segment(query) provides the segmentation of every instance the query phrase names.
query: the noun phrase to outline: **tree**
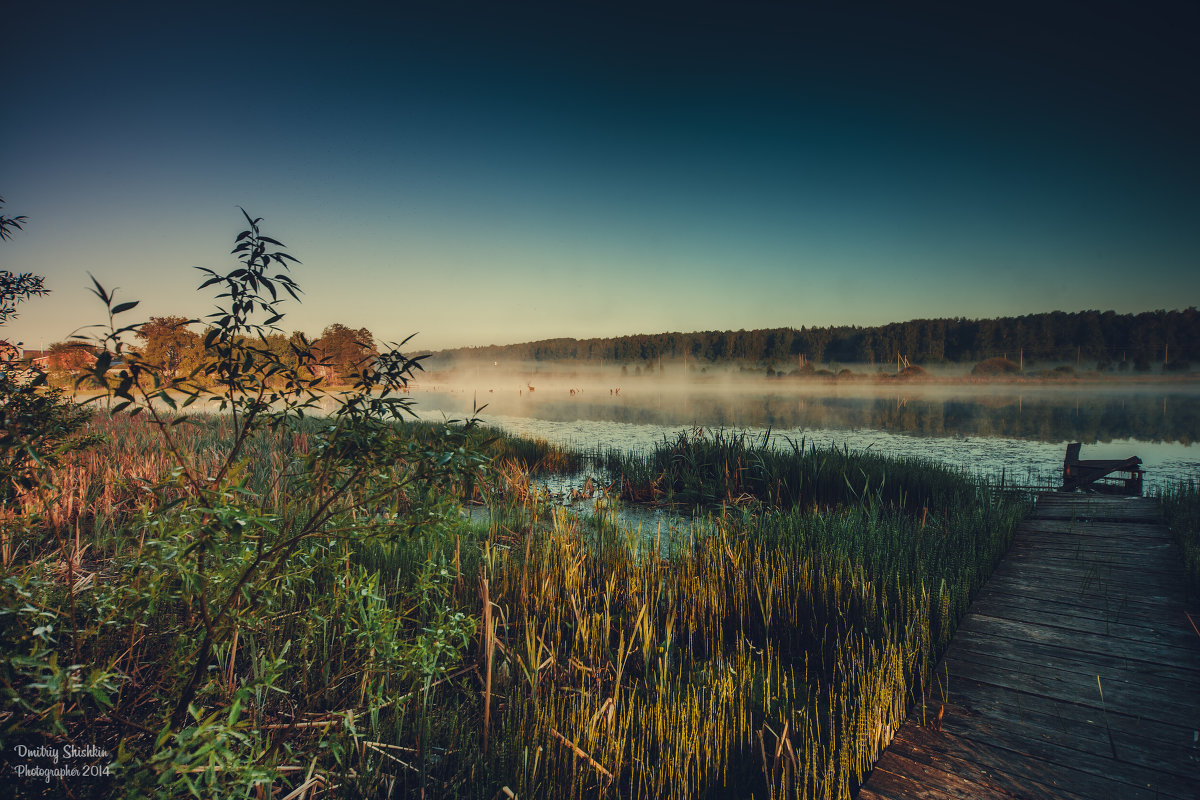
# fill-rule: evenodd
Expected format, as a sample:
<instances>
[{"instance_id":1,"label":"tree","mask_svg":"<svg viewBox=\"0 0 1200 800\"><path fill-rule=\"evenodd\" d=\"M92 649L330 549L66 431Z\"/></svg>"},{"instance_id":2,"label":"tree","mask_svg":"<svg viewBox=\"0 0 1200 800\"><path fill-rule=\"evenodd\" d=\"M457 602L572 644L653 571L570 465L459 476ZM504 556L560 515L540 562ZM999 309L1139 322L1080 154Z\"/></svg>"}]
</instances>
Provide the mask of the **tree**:
<instances>
[{"instance_id":1,"label":"tree","mask_svg":"<svg viewBox=\"0 0 1200 800\"><path fill-rule=\"evenodd\" d=\"M379 355L379 350L375 347L373 334L366 328L355 330L340 323L333 323L324 329L320 337L313 345L322 365L332 371L330 376L342 383L346 382L369 361Z\"/></svg>"},{"instance_id":2,"label":"tree","mask_svg":"<svg viewBox=\"0 0 1200 800\"><path fill-rule=\"evenodd\" d=\"M186 328L193 321L184 317L168 316L166 317L152 317L137 330L136 337L145 343L141 348L141 359L161 369L163 374L170 378L174 378L186 361L195 356L202 343L201 337Z\"/></svg>"},{"instance_id":3,"label":"tree","mask_svg":"<svg viewBox=\"0 0 1200 800\"><path fill-rule=\"evenodd\" d=\"M49 350L49 366L51 371L62 372L81 372L90 369L96 360L94 348L87 343L75 341L59 341L51 344Z\"/></svg>"},{"instance_id":4,"label":"tree","mask_svg":"<svg viewBox=\"0 0 1200 800\"><path fill-rule=\"evenodd\" d=\"M0 324L6 322L10 317L15 316L16 303L28 298L45 295L49 292L44 287L43 277L29 273L15 274L7 270L0 270ZM22 230L27 218L22 215L11 217L0 214L0 241L11 240L13 231ZM0 208L5 203L0 196Z\"/></svg>"},{"instance_id":5,"label":"tree","mask_svg":"<svg viewBox=\"0 0 1200 800\"><path fill-rule=\"evenodd\" d=\"M175 465L169 478L150 486L153 536L134 551L114 555L141 577L109 586L123 626L160 614L169 619L155 645L165 654L152 707L118 699L111 718L121 724L128 705L143 718L121 746L126 753L119 767L130 784L169 788L182 797L194 783L193 765L203 754L215 719L226 720L246 756L237 769L207 770L209 785L245 782L234 794L245 795L264 778L262 759L287 757L286 726L234 726L243 706L260 715L270 713L287 673L320 648L325 626L298 629L283 650L237 682L214 679L212 664L271 613L297 603L299 587L335 576L309 613L339 624L348 610L366 613L352 625L370 636L349 642L354 669L376 677L354 692L363 703L386 714L419 692L427 710L431 690L461 655L475 630L473 619L447 605L449 573L431 554L410 596L390 604L377 594L375 569L348 557L361 546L390 546L398 537L440 532L444 520L458 514L450 489L471 479L484 460L463 429L449 429L435 442L421 440L398 422L411 413L412 399L402 392L421 361L391 349L379 354L368 331L330 326L322 354L348 369L349 389L323 396L312 373L318 358L301 334L284 339L278 327L280 288L295 300L299 288L286 273L291 257L247 215L248 228L234 240L239 266L225 273L202 269L225 303L206 319L201 368L196 374L167 376L165 364L146 358L126 359L115 379L107 374L108 365L124 357L139 326L111 324L92 377L118 401L112 412L145 413ZM277 478L289 488L278 496L246 490L259 434L300 432L312 442ZM208 399L228 416L222 423L225 440L216 466L180 441L181 419L165 411ZM337 672L311 692L293 695L298 714L343 694L344 673ZM97 281L95 290L113 320L136 304L119 302ZM339 761L356 732L320 732ZM404 642L407 620L413 616L439 637L435 648L428 636ZM335 407L318 426L301 427L307 413L332 400ZM148 725L161 732L154 742L140 734ZM113 638L97 627L90 633L97 643Z\"/></svg>"}]
</instances>

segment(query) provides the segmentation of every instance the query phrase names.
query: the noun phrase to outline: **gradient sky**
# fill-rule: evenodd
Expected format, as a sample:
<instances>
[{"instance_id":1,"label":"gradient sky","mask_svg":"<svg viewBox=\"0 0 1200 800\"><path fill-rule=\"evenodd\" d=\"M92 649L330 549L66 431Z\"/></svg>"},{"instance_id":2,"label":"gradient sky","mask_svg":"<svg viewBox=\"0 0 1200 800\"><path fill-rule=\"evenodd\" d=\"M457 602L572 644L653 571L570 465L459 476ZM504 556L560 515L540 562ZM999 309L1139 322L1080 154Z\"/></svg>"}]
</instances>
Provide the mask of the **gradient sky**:
<instances>
[{"instance_id":1,"label":"gradient sky","mask_svg":"<svg viewBox=\"0 0 1200 800\"><path fill-rule=\"evenodd\" d=\"M86 273L142 302L136 314L203 316L213 305L192 265L229 268L242 205L303 262L292 273L307 293L282 324L314 334L336 320L394 341L417 331L417 349L660 331L883 323L923 317L980 317L1093 308L1123 312L1194 306L1200 298L1200 16L1197 3L1023 5L960 3L948 7L777 2L679 3L272 3L173 2L29 2L6 10L0 37L6 75L0 112L0 191L7 215L28 215L26 230L0 246L0 268L44 275L53 295L25 303L3 334L36 349L103 318Z\"/></svg>"}]
</instances>

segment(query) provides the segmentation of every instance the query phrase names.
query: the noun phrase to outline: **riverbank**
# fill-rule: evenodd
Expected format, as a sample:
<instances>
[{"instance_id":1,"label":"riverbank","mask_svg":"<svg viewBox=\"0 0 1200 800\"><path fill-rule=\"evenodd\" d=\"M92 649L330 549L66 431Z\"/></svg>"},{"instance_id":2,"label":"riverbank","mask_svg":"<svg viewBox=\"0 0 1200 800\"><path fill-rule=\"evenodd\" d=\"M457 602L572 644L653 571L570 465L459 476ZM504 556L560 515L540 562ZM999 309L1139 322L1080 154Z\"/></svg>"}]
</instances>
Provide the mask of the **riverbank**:
<instances>
[{"instance_id":1,"label":"riverbank","mask_svg":"<svg viewBox=\"0 0 1200 800\"><path fill-rule=\"evenodd\" d=\"M998 559L1024 507L973 483L969 475L871 457L890 477L863 481L858 460L797 462L798 469L823 471L822 493L794 502L769 493L750 504L700 503L674 533L675 548L662 548L656 531L629 529L612 512L580 516L502 476L515 465L569 468L560 448L432 424L407 427L394 445L415 460L376 465L385 494L342 500L275 577L255 583L254 613L237 614L229 626L206 628L197 584L212 604L228 594L257 552L274 552L320 510L305 469L322 481L327 420L309 420L247 439L230 492L199 507L171 504L185 481L152 422L104 415L92 423L108 443L71 460L4 530L5 591L4 658L16 671L7 686L17 713L7 725L27 742L86 744L123 758L106 762L113 797L156 785L181 787L196 749L218 747L219 757L194 773L218 794L240 793L257 784L292 792L314 776L336 791L492 798L506 787L520 797L585 797L606 786L615 797L691 797L738 793L848 796L911 704L937 691L931 667L972 594ZM231 443L228 419L202 416L170 430L194 477L214 475ZM83 669L56 700L40 675L69 659ZM456 467L433 481L411 477L429 453L454 453ZM169 710L198 662L194 712L171 723ZM493 509L485 524L462 515L462 501L482 497ZM900 496L888 494L903 472L915 481ZM196 662L208 629L217 645ZM614 491L603 499L610 510L622 503ZM39 716L61 701L61 717ZM28 637L33 614L43 635Z\"/></svg>"}]
</instances>

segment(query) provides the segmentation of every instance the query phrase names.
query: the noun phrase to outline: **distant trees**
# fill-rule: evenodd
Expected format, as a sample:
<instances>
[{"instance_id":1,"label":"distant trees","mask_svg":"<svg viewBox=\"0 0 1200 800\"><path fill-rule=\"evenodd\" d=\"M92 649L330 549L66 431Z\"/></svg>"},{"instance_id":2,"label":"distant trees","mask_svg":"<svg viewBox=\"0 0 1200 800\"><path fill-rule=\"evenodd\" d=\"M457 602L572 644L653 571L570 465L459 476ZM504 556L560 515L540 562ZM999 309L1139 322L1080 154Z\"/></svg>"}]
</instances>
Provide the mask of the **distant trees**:
<instances>
[{"instance_id":1,"label":"distant trees","mask_svg":"<svg viewBox=\"0 0 1200 800\"><path fill-rule=\"evenodd\" d=\"M191 321L184 317L168 316L166 317L152 317L140 327L136 334L137 338L142 342L140 356L143 361L161 370L166 377L175 378L189 362L198 362L202 352L202 337L186 328Z\"/></svg>"},{"instance_id":2,"label":"distant trees","mask_svg":"<svg viewBox=\"0 0 1200 800\"><path fill-rule=\"evenodd\" d=\"M913 363L952 362L978 362L994 357L1023 358L1026 365L1036 361L1075 361L1077 357L1095 361L1150 363L1178 360L1200 360L1200 314L1194 306L1183 311L1153 311L1134 315L1092 311L1066 313L1061 311L1017 317L978 320L958 319L924 319L872 327L779 328L749 331L717 331L679 332L581 340L562 338L510 345L454 349L438 353L440 358L516 359L521 360L578 360L649 364L661 359L716 362L732 361L778 367L822 362L895 363L899 354Z\"/></svg>"},{"instance_id":3,"label":"distant trees","mask_svg":"<svg viewBox=\"0 0 1200 800\"><path fill-rule=\"evenodd\" d=\"M350 381L356 369L361 369L365 362L378 356L379 352L375 344L373 334L367 328L353 329L340 323L333 323L325 328L320 336L313 344L313 350L323 367L329 371L328 378L342 382Z\"/></svg>"},{"instance_id":4,"label":"distant trees","mask_svg":"<svg viewBox=\"0 0 1200 800\"><path fill-rule=\"evenodd\" d=\"M587 339L558 338L518 344L454 349L437 354L444 364L458 358L539 361L587 361L640 366L643 373L657 371L663 361L686 362L688 370L697 371L710 363L727 362L773 368L781 374L831 363L897 364L899 354L911 364L974 363L998 357L1020 362L1027 368L1036 362L1085 360L1102 368L1148 370L1154 365L1200 362L1200 314L1194 306L1185 310L1119 314L1109 311L1060 312L982 320L952 319L917 320L872 327L851 326L721 331L676 332ZM322 376L327 384L352 382L355 373L380 354L372 331L338 322L327 326L311 345L311 353L321 361L305 368ZM164 368L170 376L186 374L203 360L204 334L190 331L186 317L153 317L138 335L144 343L140 358ZM300 331L287 336L279 332L265 335L266 350L293 367L299 352L309 352L309 343Z\"/></svg>"},{"instance_id":5,"label":"distant trees","mask_svg":"<svg viewBox=\"0 0 1200 800\"><path fill-rule=\"evenodd\" d=\"M297 331L285 336L281 333L265 333L261 339L246 340L254 360L266 359L322 376L328 383L349 383L364 364L379 355L372 332L366 328L353 329L341 323L334 323L326 327L318 339L310 343L302 332ZM187 327L196 321L180 316L150 317L136 333L140 346L134 356L170 380L187 375L206 361L205 339L210 329L198 334ZM311 352L319 360L316 364L307 359L301 366L299 354ZM195 375L193 379L206 383L213 376ZM77 366L62 366L55 369L76 370ZM65 347L69 343L57 343Z\"/></svg>"},{"instance_id":6,"label":"distant trees","mask_svg":"<svg viewBox=\"0 0 1200 800\"><path fill-rule=\"evenodd\" d=\"M96 361L95 348L89 344L75 341L59 341L51 344L48 351L48 369L53 372L71 372L76 373L90 370Z\"/></svg>"}]
</instances>

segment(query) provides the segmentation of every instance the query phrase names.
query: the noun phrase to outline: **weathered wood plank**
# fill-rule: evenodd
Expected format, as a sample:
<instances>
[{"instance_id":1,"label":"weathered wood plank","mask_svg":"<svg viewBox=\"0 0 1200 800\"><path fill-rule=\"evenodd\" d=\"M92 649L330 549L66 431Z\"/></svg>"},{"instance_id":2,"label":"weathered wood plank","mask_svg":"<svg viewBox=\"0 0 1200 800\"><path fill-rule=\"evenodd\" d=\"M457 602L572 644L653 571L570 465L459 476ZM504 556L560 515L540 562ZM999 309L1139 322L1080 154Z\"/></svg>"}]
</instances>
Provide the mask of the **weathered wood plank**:
<instances>
[{"instance_id":1,"label":"weathered wood plank","mask_svg":"<svg viewBox=\"0 0 1200 800\"><path fill-rule=\"evenodd\" d=\"M1023 707L1016 711L988 705L986 717L991 731L1032 739L1103 758L1115 757L1118 761L1188 779L1196 778L1195 752L1190 743L1192 732L1184 733L1181 727L1173 740L1150 739L1141 734L1145 727L1138 719L1113 713L1094 713L1091 720L1078 719L1073 715L1060 714L1053 716L1033 712ZM968 710L966 706L948 704L942 720L954 717L959 725L969 727L984 716L980 709ZM964 695L960 701L965 702L969 699Z\"/></svg>"},{"instance_id":2,"label":"weathered wood plank","mask_svg":"<svg viewBox=\"0 0 1200 800\"><path fill-rule=\"evenodd\" d=\"M1164 609L1187 610L1189 601L1184 589L1179 587L1172 591L1172 587L1144 585L1113 578L1100 571L1082 575L1076 571L1049 567L1031 571L1026 563L1006 563L994 578L1016 578L1025 582L1039 582L1049 586L1056 586L1063 596L1094 597L1102 601L1106 598L1113 602L1134 596L1155 600L1164 604Z\"/></svg>"},{"instance_id":3,"label":"weathered wood plank","mask_svg":"<svg viewBox=\"0 0 1200 800\"><path fill-rule=\"evenodd\" d=\"M945 699L926 698L927 720L944 704L946 710L939 732L920 727L920 707L902 727L861 790L863 800L954 797L1059 798L1200 798L1200 640L1186 614L1200 622L1193 600L1186 595L1177 549L1152 498L1054 494L1041 497L1034 517L1019 528L1012 549L975 600L939 666L939 685L932 693L949 690Z\"/></svg>"},{"instance_id":4,"label":"weathered wood plank","mask_svg":"<svg viewBox=\"0 0 1200 800\"><path fill-rule=\"evenodd\" d=\"M1098 587L1086 589L1069 589L1010 568L1006 569L1002 566L994 574L1002 573L1004 580L988 582L979 594L980 598L992 592L1019 594L1026 597L1095 606L1097 610L1118 609L1128 608L1139 613L1187 621L1185 614L1190 611L1182 590L1176 597L1140 592L1102 590ZM1196 613L1191 616L1196 620Z\"/></svg>"},{"instance_id":5,"label":"weathered wood plank","mask_svg":"<svg viewBox=\"0 0 1200 800\"><path fill-rule=\"evenodd\" d=\"M1104 508L1098 507L1084 510L1067 507L1048 507L1039 509L1036 515L1038 519L1046 520L1051 519L1071 521L1154 523L1160 521L1160 514L1147 514L1138 509Z\"/></svg>"},{"instance_id":6,"label":"weathered wood plank","mask_svg":"<svg viewBox=\"0 0 1200 800\"><path fill-rule=\"evenodd\" d=\"M1003 688L1098 709L1109 709L1136 717L1142 717L1185 726L1199 721L1193 711L1169 701L1166 694L1156 688L1110 679L1101 674L1098 685L1096 676L1047 668L1037 665L1016 669L1001 665L981 655L971 652L961 655L949 652L944 663L949 666L952 698L954 679L956 675Z\"/></svg>"},{"instance_id":7,"label":"weathered wood plank","mask_svg":"<svg viewBox=\"0 0 1200 800\"><path fill-rule=\"evenodd\" d=\"M970 780L980 775L1013 796L1038 800L1074 800L1081 797L1074 792L1041 763L1013 759L1009 751L999 750L945 732L914 726L896 737L889 751L906 758L939 767L944 771L963 776ZM1075 784L1088 777L1073 776Z\"/></svg>"},{"instance_id":8,"label":"weathered wood plank","mask_svg":"<svg viewBox=\"0 0 1200 800\"><path fill-rule=\"evenodd\" d=\"M1184 627L1185 621L1181 619L1173 623L1167 619L1153 623L1135 621L1125 622L1116 620L1091 618L1075 614L1067 613L1060 609L1043 606L1039 608L1037 602L1011 598L1006 602L994 597L978 599L972 608L982 615L999 616L1015 621L1054 627L1076 632L1097 634L1155 648L1159 646L1182 647L1189 653L1194 653L1192 640L1196 638L1196 633Z\"/></svg>"},{"instance_id":9,"label":"weathered wood plank","mask_svg":"<svg viewBox=\"0 0 1200 800\"><path fill-rule=\"evenodd\" d=\"M1131 796L1137 789L1148 789L1159 796L1195 800L1200 781L1200 772L1193 768L1189 778L1121 760L1119 750L1115 758L1110 751L1104 754L1090 753L1030 735L1025 731L1015 732L1001 728L982 716L947 716L943 724L946 732L1047 762L1051 771L1055 772L1068 765L1077 773L1085 773L1103 781L1119 784L1121 790L1114 793L1116 797ZM1076 787L1080 784L1076 774Z\"/></svg>"},{"instance_id":10,"label":"weathered wood plank","mask_svg":"<svg viewBox=\"0 0 1200 800\"><path fill-rule=\"evenodd\" d=\"M1109 561L1134 558L1148 564L1160 564L1162 556L1173 548L1174 542L1149 539L1112 544L1098 540L1094 542L1088 541L1088 537L1082 535L1068 540L1047 538L1043 539L1028 538L1014 545L1012 549L1014 553L1037 554L1058 559Z\"/></svg>"},{"instance_id":11,"label":"weathered wood plank","mask_svg":"<svg viewBox=\"0 0 1200 800\"><path fill-rule=\"evenodd\" d=\"M893 800L902 800L906 798L920 798L926 800L1012 800L1011 794L994 790L989 791L960 781L946 774L912 776L892 771L888 766L897 765L902 770L908 766L897 758L878 768L872 772L868 788L879 796Z\"/></svg>"},{"instance_id":12,"label":"weathered wood plank","mask_svg":"<svg viewBox=\"0 0 1200 800\"><path fill-rule=\"evenodd\" d=\"M990 631L1013 638L1028 638L1033 641L1083 652L1105 653L1125 658L1135 662L1144 661L1169 665L1175 668L1194 672L1200 670L1200 660L1191 651L1181 647L1166 647L1150 652L1136 642L1112 638L1103 635L1068 630L1060 627L1033 624L990 616L972 614L965 618L959 629L974 630L982 632Z\"/></svg>"},{"instance_id":13,"label":"weathered wood plank","mask_svg":"<svg viewBox=\"0 0 1200 800\"><path fill-rule=\"evenodd\" d=\"M1010 798L1013 793L997 782L984 769L961 769L964 765L952 763L930 763L932 759L913 759L899 749L890 750L885 761L881 761L879 768L900 778L922 786L935 786L949 797L962 798L990 797L1001 798Z\"/></svg>"},{"instance_id":14,"label":"weathered wood plank","mask_svg":"<svg viewBox=\"0 0 1200 800\"><path fill-rule=\"evenodd\" d=\"M946 705L957 713L965 712L984 714L997 719L1008 719L1020 723L1031 720L1041 727L1060 732L1063 736L1074 735L1107 742L1109 729L1118 730L1147 744L1173 752L1190 753L1194 750L1195 726L1186 726L1108 711L1106 716L1099 709L1012 690L997 690L997 686L959 677L954 681L949 695L951 702ZM926 715L928 719L940 707L938 703L927 704ZM914 721L921 722L918 709L914 714Z\"/></svg>"},{"instance_id":15,"label":"weathered wood plank","mask_svg":"<svg viewBox=\"0 0 1200 800\"><path fill-rule=\"evenodd\" d=\"M1051 497L1047 494L1041 494L1037 500L1031 518L1043 518L1048 514L1067 514L1070 518L1091 519L1107 516L1111 517L1120 516L1118 521L1156 523L1162 521L1162 514L1156 499L1152 498L1135 499L1115 497L1094 496L1090 497L1080 496L1071 497L1059 495Z\"/></svg>"},{"instance_id":16,"label":"weathered wood plank","mask_svg":"<svg viewBox=\"0 0 1200 800\"><path fill-rule=\"evenodd\" d=\"M1024 639L1013 639L1004 637L980 635L970 631L959 631L954 640L964 647L968 653L1008 660L1034 668L1042 666L1076 672L1094 677L1098 674L1120 680L1154 686L1172 692L1200 692L1200 673L1179 670L1149 662L1132 662L1124 658L1112 657L1105 653L1083 653L1059 647L1050 647Z\"/></svg>"},{"instance_id":17,"label":"weathered wood plank","mask_svg":"<svg viewBox=\"0 0 1200 800\"><path fill-rule=\"evenodd\" d=\"M1191 631L1191 626L1186 615L1187 607L1179 603L1163 614L1162 603L1154 604L1140 603L1126 595L1118 597L1108 596L1099 593L1095 595L1065 594L1051 587L1030 583L1016 586L1014 581L1003 585L990 586L980 593L976 602L988 602L1020 604L1041 604L1049 610L1066 615L1113 622L1124 622L1135 625L1165 625Z\"/></svg>"},{"instance_id":18,"label":"weathered wood plank","mask_svg":"<svg viewBox=\"0 0 1200 800\"><path fill-rule=\"evenodd\" d=\"M1154 521L1143 523L1091 521L1079 523L1075 528L1066 531L1073 535L1088 534L1100 537L1111 538L1116 543L1127 541L1170 541L1170 535ZM1063 532L1063 521L1033 516L1023 522L1022 527L1029 532L1045 534L1052 536L1060 536ZM1114 532L1121 535L1113 537Z\"/></svg>"}]
</instances>

